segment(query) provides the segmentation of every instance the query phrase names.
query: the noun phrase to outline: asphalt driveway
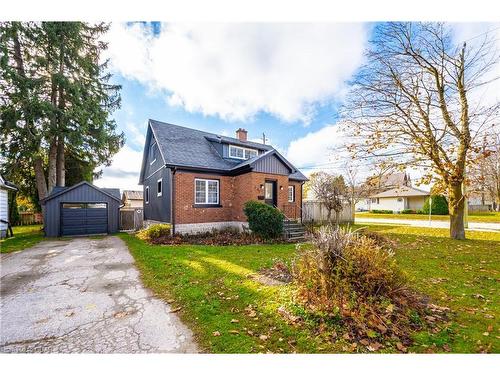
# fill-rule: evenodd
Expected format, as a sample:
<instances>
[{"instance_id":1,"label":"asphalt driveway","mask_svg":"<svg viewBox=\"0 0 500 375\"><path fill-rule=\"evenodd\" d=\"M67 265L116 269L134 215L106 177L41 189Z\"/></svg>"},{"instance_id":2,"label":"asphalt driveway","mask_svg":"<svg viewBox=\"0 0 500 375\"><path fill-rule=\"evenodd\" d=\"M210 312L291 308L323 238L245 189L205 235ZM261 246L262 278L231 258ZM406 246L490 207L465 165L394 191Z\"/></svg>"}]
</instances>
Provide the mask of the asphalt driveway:
<instances>
[{"instance_id":1,"label":"asphalt driveway","mask_svg":"<svg viewBox=\"0 0 500 375\"><path fill-rule=\"evenodd\" d=\"M116 237L104 237L100 239L82 238L44 241L30 249L15 253L1 255L0 283L1 297L0 324L0 352L111 353L174 352L196 352L196 346L192 339L192 334L179 320L168 304L156 298L142 285L132 257L123 241Z\"/></svg>"}]
</instances>

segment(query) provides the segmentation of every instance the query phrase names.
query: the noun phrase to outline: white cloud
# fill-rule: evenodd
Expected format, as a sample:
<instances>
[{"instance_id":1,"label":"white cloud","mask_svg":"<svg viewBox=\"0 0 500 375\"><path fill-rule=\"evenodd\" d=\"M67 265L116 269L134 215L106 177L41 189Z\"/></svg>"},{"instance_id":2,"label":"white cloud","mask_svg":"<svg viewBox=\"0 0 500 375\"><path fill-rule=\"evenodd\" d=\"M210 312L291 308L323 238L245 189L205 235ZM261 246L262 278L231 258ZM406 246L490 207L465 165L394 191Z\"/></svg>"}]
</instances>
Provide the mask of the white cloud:
<instances>
[{"instance_id":1,"label":"white cloud","mask_svg":"<svg viewBox=\"0 0 500 375\"><path fill-rule=\"evenodd\" d=\"M133 123L128 122L125 126L125 130L132 136L127 137L128 144L129 143L131 143L141 148L141 150L144 146L145 142L146 128L146 126L139 126Z\"/></svg>"},{"instance_id":2,"label":"white cloud","mask_svg":"<svg viewBox=\"0 0 500 375\"><path fill-rule=\"evenodd\" d=\"M304 173L307 175L315 171L324 170L333 173L342 173L343 158L346 154L334 148L345 145L345 137L340 124L334 124L328 125L317 131L308 133L306 136L291 142L286 153L287 159Z\"/></svg>"},{"instance_id":3,"label":"white cloud","mask_svg":"<svg viewBox=\"0 0 500 375\"><path fill-rule=\"evenodd\" d=\"M330 24L246 24L163 24L159 35L153 35L150 29L138 24L129 25L114 23L108 35L109 45L108 52L112 68L127 78L135 79L155 90L165 91L168 103L181 106L187 111L219 116L229 120L246 120L262 110L286 121L302 121L307 123L314 114L314 104L342 98L346 82L362 61L362 53L369 29L361 23L353 24L342 23Z\"/></svg>"},{"instance_id":4,"label":"white cloud","mask_svg":"<svg viewBox=\"0 0 500 375\"><path fill-rule=\"evenodd\" d=\"M142 151L135 151L128 146L124 146L118 153L114 155L111 166L104 168L102 177L94 181L95 185L100 187L115 188L119 188L122 190L142 190L142 186L138 185L139 176L141 168L142 158Z\"/></svg>"}]
</instances>

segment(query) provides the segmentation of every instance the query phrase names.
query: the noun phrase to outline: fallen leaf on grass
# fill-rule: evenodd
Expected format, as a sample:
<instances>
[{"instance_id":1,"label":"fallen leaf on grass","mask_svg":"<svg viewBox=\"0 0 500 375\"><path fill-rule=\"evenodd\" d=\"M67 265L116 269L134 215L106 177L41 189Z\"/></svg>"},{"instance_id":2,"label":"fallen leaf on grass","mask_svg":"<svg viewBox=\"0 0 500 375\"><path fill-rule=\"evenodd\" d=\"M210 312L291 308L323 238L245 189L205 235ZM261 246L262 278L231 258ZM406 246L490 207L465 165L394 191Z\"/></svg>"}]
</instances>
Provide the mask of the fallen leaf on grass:
<instances>
[{"instance_id":1,"label":"fallen leaf on grass","mask_svg":"<svg viewBox=\"0 0 500 375\"><path fill-rule=\"evenodd\" d=\"M218 337L216 336L221 336L221 333L218 331L214 331L212 334L212 335Z\"/></svg>"},{"instance_id":2,"label":"fallen leaf on grass","mask_svg":"<svg viewBox=\"0 0 500 375\"><path fill-rule=\"evenodd\" d=\"M382 346L381 344L377 342L374 342L372 343L368 346L367 347L368 350L372 352L375 351L379 350Z\"/></svg>"},{"instance_id":3,"label":"fallen leaf on grass","mask_svg":"<svg viewBox=\"0 0 500 375\"><path fill-rule=\"evenodd\" d=\"M267 335L260 335L259 338L260 340L265 341L269 338L268 337Z\"/></svg>"},{"instance_id":4,"label":"fallen leaf on grass","mask_svg":"<svg viewBox=\"0 0 500 375\"><path fill-rule=\"evenodd\" d=\"M239 320L237 319L233 319L232 318L231 323L239 323Z\"/></svg>"},{"instance_id":5,"label":"fallen leaf on grass","mask_svg":"<svg viewBox=\"0 0 500 375\"><path fill-rule=\"evenodd\" d=\"M396 345L397 349L403 352L407 352L407 348L400 342L397 342Z\"/></svg>"},{"instance_id":6,"label":"fallen leaf on grass","mask_svg":"<svg viewBox=\"0 0 500 375\"><path fill-rule=\"evenodd\" d=\"M238 334L241 333L237 330L229 330L228 332L232 334Z\"/></svg>"},{"instance_id":7,"label":"fallen leaf on grass","mask_svg":"<svg viewBox=\"0 0 500 375\"><path fill-rule=\"evenodd\" d=\"M173 309L170 311L168 312L170 313L174 313L179 311L183 308L182 307L178 307L178 308Z\"/></svg>"}]
</instances>

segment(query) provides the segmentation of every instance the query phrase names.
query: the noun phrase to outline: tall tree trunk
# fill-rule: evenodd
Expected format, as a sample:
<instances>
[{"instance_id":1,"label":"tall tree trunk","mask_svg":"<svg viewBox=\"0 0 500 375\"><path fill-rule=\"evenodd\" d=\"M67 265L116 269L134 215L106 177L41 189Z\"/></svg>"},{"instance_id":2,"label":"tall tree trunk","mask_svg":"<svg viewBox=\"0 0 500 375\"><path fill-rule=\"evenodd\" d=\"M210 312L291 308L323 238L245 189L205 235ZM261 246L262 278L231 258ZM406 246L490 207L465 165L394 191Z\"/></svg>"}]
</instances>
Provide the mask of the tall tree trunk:
<instances>
[{"instance_id":1,"label":"tall tree trunk","mask_svg":"<svg viewBox=\"0 0 500 375\"><path fill-rule=\"evenodd\" d=\"M44 172L42 159L40 157L36 157L34 161L34 166L36 185L37 185L38 197L40 200L46 197L47 195L47 187Z\"/></svg>"},{"instance_id":2,"label":"tall tree trunk","mask_svg":"<svg viewBox=\"0 0 500 375\"><path fill-rule=\"evenodd\" d=\"M56 184L57 168L57 153L58 149L57 146L56 139L54 138L50 145L49 151L48 170L48 175L47 179L48 191L49 195Z\"/></svg>"},{"instance_id":3,"label":"tall tree trunk","mask_svg":"<svg viewBox=\"0 0 500 375\"><path fill-rule=\"evenodd\" d=\"M57 185L60 186L65 186L65 148L64 137L60 135L58 138L57 147Z\"/></svg>"},{"instance_id":4,"label":"tall tree trunk","mask_svg":"<svg viewBox=\"0 0 500 375\"><path fill-rule=\"evenodd\" d=\"M47 182L47 191L49 195L56 184L56 180L57 170L56 166L57 160L57 145L55 141L50 145L48 158Z\"/></svg>"},{"instance_id":5,"label":"tall tree trunk","mask_svg":"<svg viewBox=\"0 0 500 375\"><path fill-rule=\"evenodd\" d=\"M462 192L462 188L461 183L455 183L450 186L448 191L449 195L450 233L450 238L461 240L465 239L464 216L465 200Z\"/></svg>"}]
</instances>

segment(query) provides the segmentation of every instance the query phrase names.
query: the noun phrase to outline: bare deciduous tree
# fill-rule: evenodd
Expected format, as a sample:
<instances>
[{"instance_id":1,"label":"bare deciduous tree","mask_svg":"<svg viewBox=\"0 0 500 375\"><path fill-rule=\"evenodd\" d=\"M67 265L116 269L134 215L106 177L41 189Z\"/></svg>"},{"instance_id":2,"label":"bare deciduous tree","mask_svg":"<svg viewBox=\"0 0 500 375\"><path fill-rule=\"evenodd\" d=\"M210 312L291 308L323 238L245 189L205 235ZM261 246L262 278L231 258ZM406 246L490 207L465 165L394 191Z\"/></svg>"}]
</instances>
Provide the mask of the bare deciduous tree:
<instances>
[{"instance_id":1,"label":"bare deciduous tree","mask_svg":"<svg viewBox=\"0 0 500 375\"><path fill-rule=\"evenodd\" d=\"M483 106L480 100L474 100L474 91L488 84L487 74L499 61L498 55L493 49L492 40L486 35L481 44L470 47L464 42L456 46L450 27L440 23L385 23L376 27L370 46L366 53L366 63L356 75L344 112L354 142L347 147L358 160L373 158L383 163L396 165L401 168L408 166L420 168L427 174L419 181L425 183L435 182L448 197L450 216L450 237L457 239L465 239L465 233L463 221L465 200L463 193L463 184L466 180L466 167L477 162L472 156L485 129L491 128L494 118L498 119L499 103Z\"/></svg>"},{"instance_id":2,"label":"bare deciduous tree","mask_svg":"<svg viewBox=\"0 0 500 375\"><path fill-rule=\"evenodd\" d=\"M335 212L335 221L338 226L340 219L340 215L343 209L343 203L346 199L347 189L344 179L341 175L336 176L325 172L318 172L311 176L310 181L310 188L316 198L324 205L328 212L326 221L331 222L331 215L332 211Z\"/></svg>"}]
</instances>

